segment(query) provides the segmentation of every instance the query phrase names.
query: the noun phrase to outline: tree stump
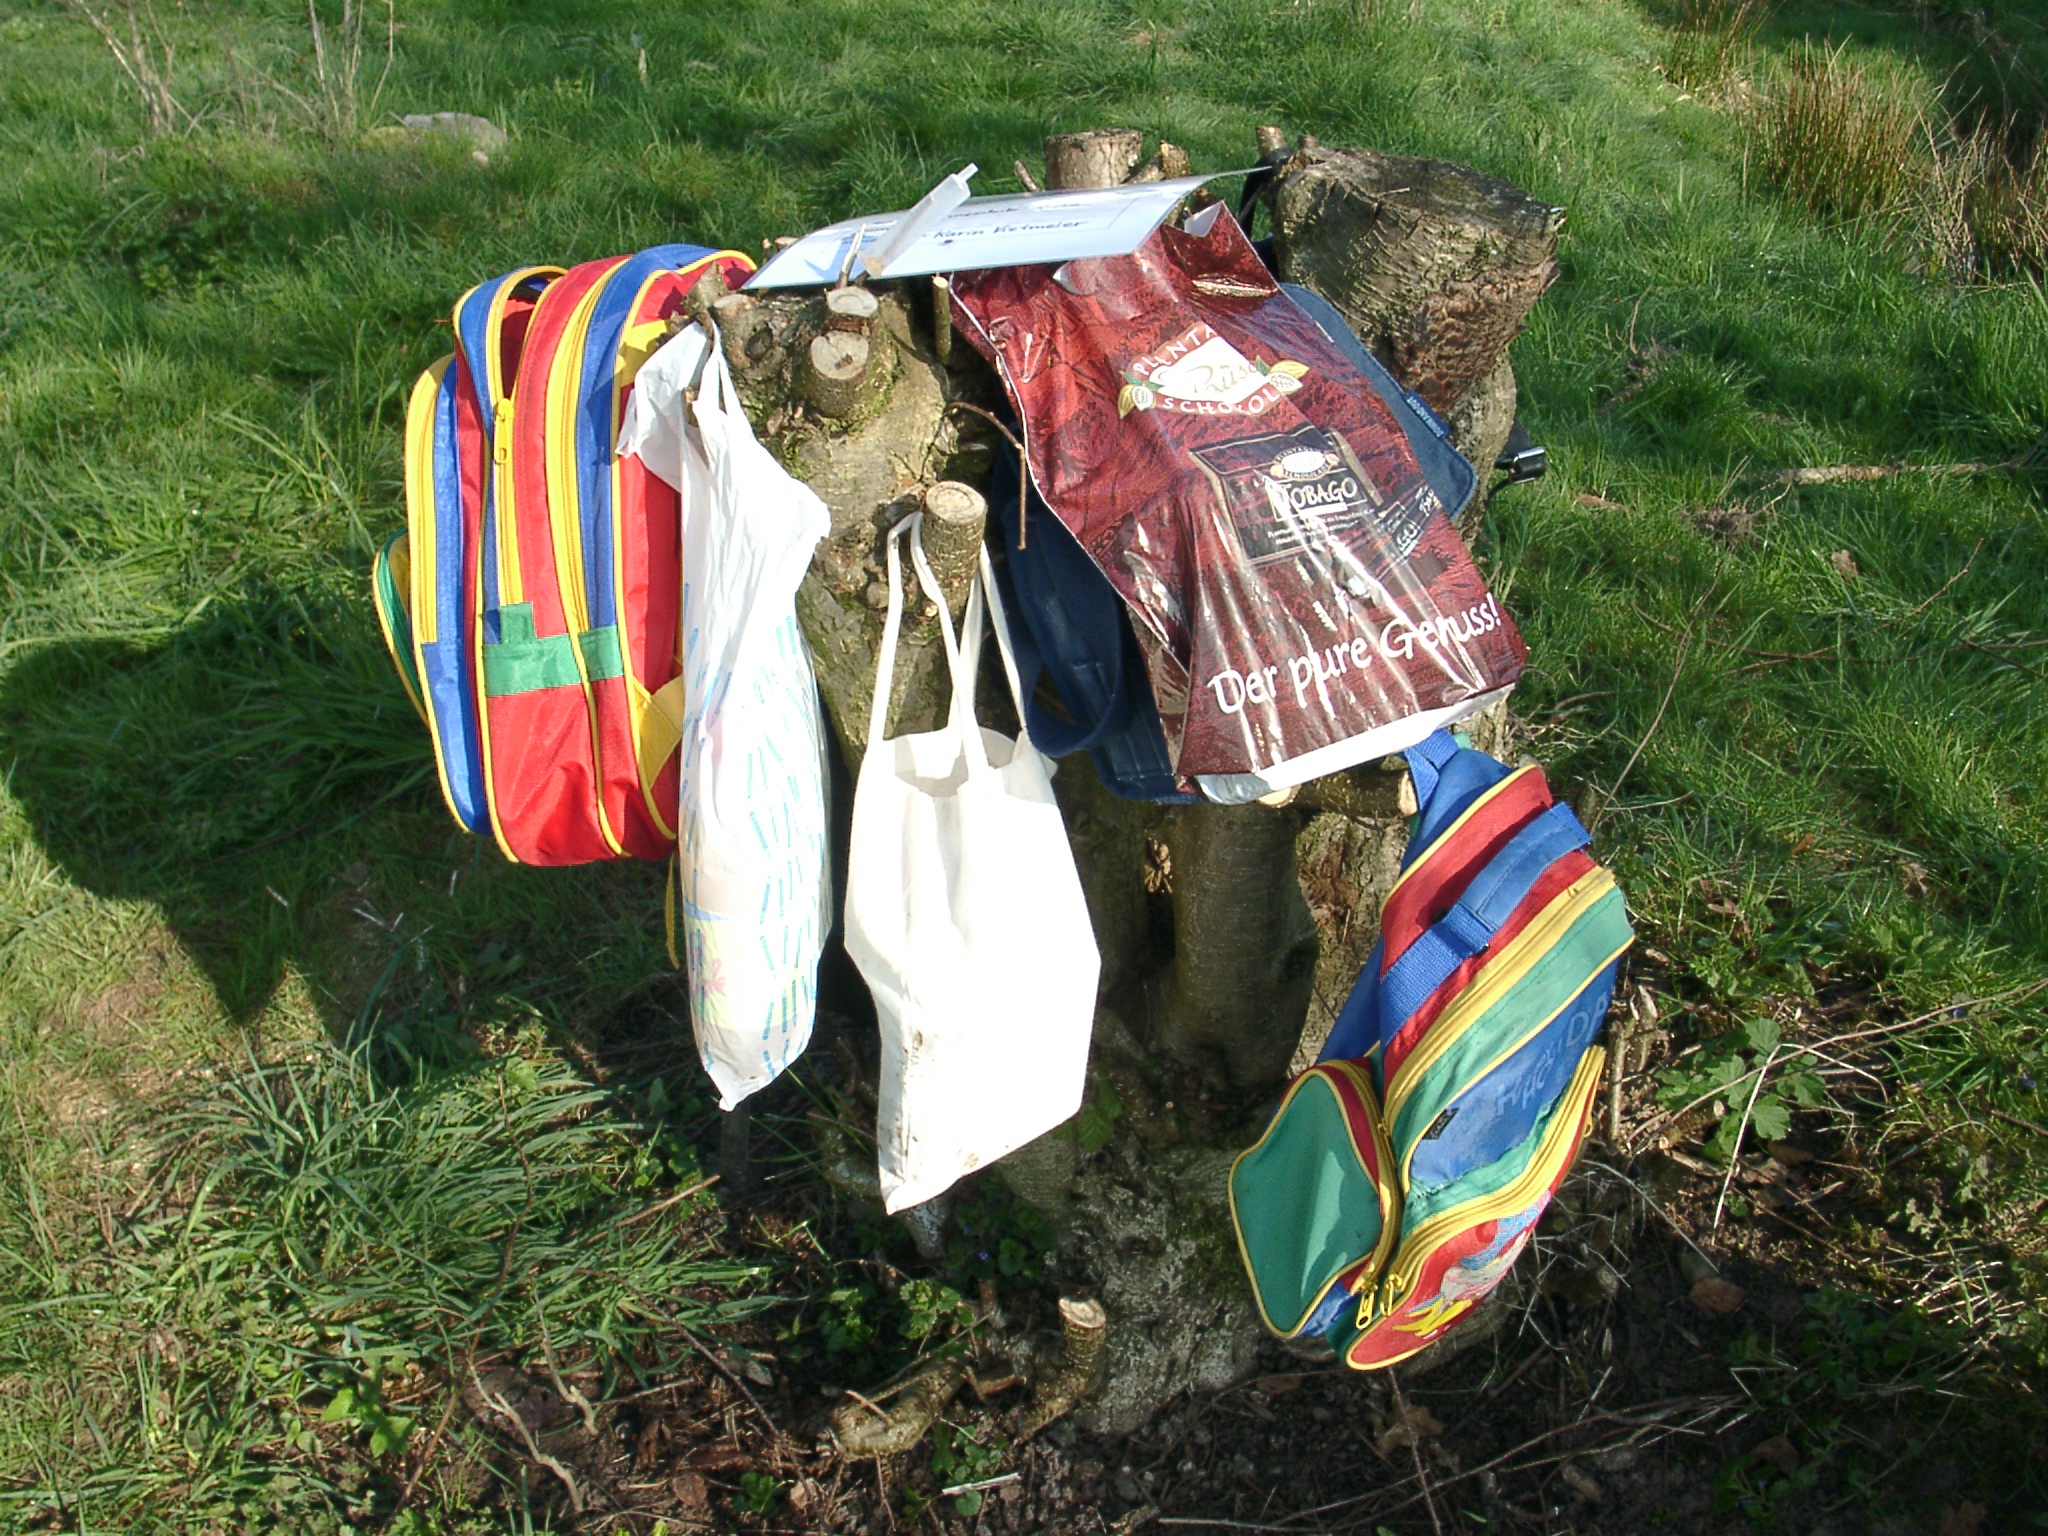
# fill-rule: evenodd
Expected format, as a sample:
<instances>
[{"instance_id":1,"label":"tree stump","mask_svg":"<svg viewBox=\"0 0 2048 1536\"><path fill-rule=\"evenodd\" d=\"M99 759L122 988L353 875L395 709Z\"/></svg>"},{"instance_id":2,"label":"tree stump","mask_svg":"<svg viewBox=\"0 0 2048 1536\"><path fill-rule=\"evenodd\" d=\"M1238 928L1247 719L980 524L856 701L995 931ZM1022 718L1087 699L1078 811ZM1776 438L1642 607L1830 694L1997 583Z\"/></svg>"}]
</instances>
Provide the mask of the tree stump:
<instances>
[{"instance_id":1,"label":"tree stump","mask_svg":"<svg viewBox=\"0 0 2048 1536\"><path fill-rule=\"evenodd\" d=\"M1453 163L1307 145L1296 150L1269 188L1281 276L1311 288L1336 304L1366 346L1447 421L1454 443L1485 476L1502 449L1515 414L1515 384L1506 353L1534 304L1556 276L1555 248L1565 210L1541 202L1509 183Z\"/></svg>"},{"instance_id":2,"label":"tree stump","mask_svg":"<svg viewBox=\"0 0 2048 1536\"><path fill-rule=\"evenodd\" d=\"M1221 1386L1251 1367L1261 1335L1230 1232L1224 1179L1296 1057L1312 1053L1372 941L1399 844L1402 775L1371 766L1305 786L1285 805L1157 807L1111 797L1085 758L1072 757L1054 778L1104 964L1090 1071L1092 1100L1119 1107L1110 1145L1086 1155L1070 1125L1001 1161L996 1173L1053 1217L1063 1236L1048 1271L1065 1292L1091 1292L1102 1304L1101 1379L1080 1412L1095 1428L1127 1430L1189 1386ZM973 349L953 345L944 281L921 280L843 287L828 294L706 295L744 399L765 443L828 504L833 523L797 596L836 743L854 772L864 753L886 587L882 536L904 514L923 510L927 553L956 617L978 556L991 454L1012 451L973 411L999 405L1000 386ZM1283 273L1330 296L1376 350L1457 423L1469 454L1496 455L1472 434L1504 434L1513 403L1504 350L1549 277L1556 213L1461 168L1322 149L1305 140L1272 188ZM949 693L935 613L911 579L889 730L931 730L945 717ZM1186 158L1166 144L1142 168L1139 134L1115 130L1047 138L1045 185L1070 189L1180 173ZM993 661L984 673L983 719L997 722L1008 709ZM1419 195L1399 179L1413 166L1432 167Z\"/></svg>"}]
</instances>

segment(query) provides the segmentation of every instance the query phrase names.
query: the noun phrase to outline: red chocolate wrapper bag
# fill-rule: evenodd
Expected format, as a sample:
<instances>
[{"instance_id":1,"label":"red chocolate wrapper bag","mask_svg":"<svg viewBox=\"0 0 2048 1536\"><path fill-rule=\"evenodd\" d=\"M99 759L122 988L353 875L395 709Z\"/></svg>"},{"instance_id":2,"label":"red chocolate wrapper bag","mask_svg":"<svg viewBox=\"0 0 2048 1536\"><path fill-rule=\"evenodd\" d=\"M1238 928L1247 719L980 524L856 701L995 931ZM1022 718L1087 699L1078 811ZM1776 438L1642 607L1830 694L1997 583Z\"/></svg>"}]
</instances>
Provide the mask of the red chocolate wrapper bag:
<instances>
[{"instance_id":1,"label":"red chocolate wrapper bag","mask_svg":"<svg viewBox=\"0 0 2048 1536\"><path fill-rule=\"evenodd\" d=\"M1163 226L1129 256L961 273L952 283L963 330L996 366L1023 421L1028 462L1039 492L1132 609L1177 775L1217 800L1239 801L1401 750L1502 695L1521 673L1526 647L1476 568L1390 411L1357 369L1271 278L1236 223L1220 206L1184 230Z\"/></svg>"}]
</instances>

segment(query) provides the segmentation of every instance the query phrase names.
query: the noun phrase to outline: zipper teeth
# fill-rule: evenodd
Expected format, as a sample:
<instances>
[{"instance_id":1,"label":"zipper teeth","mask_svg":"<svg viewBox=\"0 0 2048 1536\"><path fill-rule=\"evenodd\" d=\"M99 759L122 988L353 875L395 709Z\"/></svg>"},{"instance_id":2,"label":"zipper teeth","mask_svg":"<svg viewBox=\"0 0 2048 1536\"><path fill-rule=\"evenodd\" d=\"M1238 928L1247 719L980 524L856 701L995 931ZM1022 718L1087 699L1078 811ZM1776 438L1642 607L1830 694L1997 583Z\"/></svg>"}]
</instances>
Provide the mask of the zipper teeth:
<instances>
[{"instance_id":1,"label":"zipper teeth","mask_svg":"<svg viewBox=\"0 0 2048 1536\"><path fill-rule=\"evenodd\" d=\"M1464 991L1414 1047L1389 1083L1384 1113L1388 1123L1393 1125L1422 1075L1439 1060L1484 1016L1506 991L1506 984L1491 985L1484 972L1476 984ZM1518 979L1524 972L1517 964L1526 952L1548 948L1556 933L1565 929L1616 885L1610 872L1598 866L1579 879L1516 936L1486 968L1486 973Z\"/></svg>"},{"instance_id":2,"label":"zipper teeth","mask_svg":"<svg viewBox=\"0 0 2048 1536\"><path fill-rule=\"evenodd\" d=\"M502 375L502 329L506 309L515 292L537 274L548 274L549 283L562 274L559 268L533 267L512 273L495 294L486 327L486 372L493 419L492 473L495 549L490 552L497 567L499 606L525 600L518 559L519 545L511 467L512 398Z\"/></svg>"},{"instance_id":3,"label":"zipper teeth","mask_svg":"<svg viewBox=\"0 0 2048 1536\"><path fill-rule=\"evenodd\" d=\"M408 413L406 480L408 499L408 526L413 535L412 552L414 556L407 586L415 638L419 644L432 644L438 639L437 612L431 599L422 610L420 571L428 572L427 585L431 586L437 553L436 507L434 503L433 450L441 397L452 358L444 358L428 369L416 383Z\"/></svg>"},{"instance_id":4,"label":"zipper teeth","mask_svg":"<svg viewBox=\"0 0 2048 1536\"><path fill-rule=\"evenodd\" d=\"M1607 1056L1603 1047L1590 1047L1553 1115L1552 1123L1526 1169L1514 1182L1487 1199L1477 1212L1468 1206L1455 1206L1426 1220L1402 1242L1401 1249L1386 1272L1374 1318L1385 1317L1397 1308L1419 1280L1421 1268L1444 1235L1524 1210L1558 1173L1555 1164L1560 1143L1570 1143L1584 1118L1586 1105L1596 1089Z\"/></svg>"},{"instance_id":5,"label":"zipper teeth","mask_svg":"<svg viewBox=\"0 0 2048 1536\"><path fill-rule=\"evenodd\" d=\"M1335 1062L1353 1082L1367 1110L1366 1118L1375 1158L1374 1181L1380 1196L1382 1215L1381 1231L1370 1254L1359 1268L1361 1279L1350 1288L1354 1294L1371 1283L1372 1278L1381 1272L1399 1235L1402 1202L1399 1181L1391 1173L1392 1151L1377 1103L1377 1094L1369 1072L1348 1061Z\"/></svg>"}]
</instances>

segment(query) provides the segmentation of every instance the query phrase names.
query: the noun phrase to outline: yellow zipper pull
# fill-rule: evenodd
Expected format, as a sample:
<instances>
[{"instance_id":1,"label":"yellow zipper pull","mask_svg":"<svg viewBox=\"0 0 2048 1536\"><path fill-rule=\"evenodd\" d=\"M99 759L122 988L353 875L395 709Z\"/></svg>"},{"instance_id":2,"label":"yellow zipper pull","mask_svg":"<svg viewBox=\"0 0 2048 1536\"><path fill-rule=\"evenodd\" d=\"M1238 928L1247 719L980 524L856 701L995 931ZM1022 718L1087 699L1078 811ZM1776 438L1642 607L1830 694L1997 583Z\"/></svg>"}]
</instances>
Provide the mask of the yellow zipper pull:
<instances>
[{"instance_id":1,"label":"yellow zipper pull","mask_svg":"<svg viewBox=\"0 0 2048 1536\"><path fill-rule=\"evenodd\" d=\"M508 397L496 402L494 414L493 455L494 462L501 465L509 463L512 402Z\"/></svg>"}]
</instances>

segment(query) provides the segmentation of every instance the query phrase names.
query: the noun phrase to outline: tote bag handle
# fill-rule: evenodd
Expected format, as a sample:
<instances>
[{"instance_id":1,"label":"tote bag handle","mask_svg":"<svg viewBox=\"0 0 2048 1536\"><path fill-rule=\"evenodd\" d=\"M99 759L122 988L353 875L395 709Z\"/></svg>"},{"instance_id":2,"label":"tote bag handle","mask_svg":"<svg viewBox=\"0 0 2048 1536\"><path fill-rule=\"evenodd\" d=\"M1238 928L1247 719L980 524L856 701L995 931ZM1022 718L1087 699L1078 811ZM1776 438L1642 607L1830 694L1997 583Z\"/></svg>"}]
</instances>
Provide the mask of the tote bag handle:
<instances>
[{"instance_id":1,"label":"tote bag handle","mask_svg":"<svg viewBox=\"0 0 2048 1536\"><path fill-rule=\"evenodd\" d=\"M949 607L921 546L921 513L911 513L890 530L886 540L889 599L882 639L877 655L877 674L869 721L868 752L873 753L884 741L902 618L902 583L899 539L908 539L920 585L936 606L953 689L949 720L971 774L987 770L988 763L973 712L973 679L953 629ZM964 622L973 638L969 646L978 664L983 595L979 574L969 592Z\"/></svg>"}]
</instances>

